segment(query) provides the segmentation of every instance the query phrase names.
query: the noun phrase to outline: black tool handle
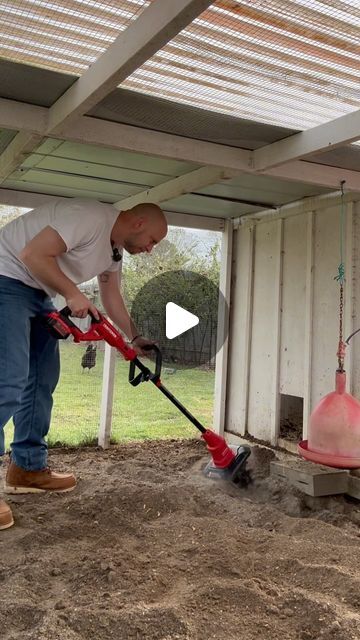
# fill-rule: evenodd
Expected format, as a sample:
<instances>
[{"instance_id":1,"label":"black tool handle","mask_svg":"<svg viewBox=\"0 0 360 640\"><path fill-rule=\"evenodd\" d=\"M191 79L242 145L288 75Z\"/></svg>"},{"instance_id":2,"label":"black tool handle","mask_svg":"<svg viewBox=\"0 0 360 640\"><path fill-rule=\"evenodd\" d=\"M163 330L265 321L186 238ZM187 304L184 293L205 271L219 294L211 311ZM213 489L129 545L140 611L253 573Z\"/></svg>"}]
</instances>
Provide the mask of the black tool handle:
<instances>
[{"instance_id":1,"label":"black tool handle","mask_svg":"<svg viewBox=\"0 0 360 640\"><path fill-rule=\"evenodd\" d=\"M77 327L70 317L72 312L71 313L71 309L67 306L64 307L64 308L59 311L59 314L63 319L69 327Z\"/></svg>"},{"instance_id":2,"label":"black tool handle","mask_svg":"<svg viewBox=\"0 0 360 640\"><path fill-rule=\"evenodd\" d=\"M162 364L162 355L160 349L154 344L152 345L147 345L143 347L143 351L149 351L153 350L156 354L155 369L154 373L151 372L149 368L136 358L130 362L129 371L129 382L133 385L131 386L136 386L140 383L146 381L150 379L155 382L160 379ZM137 375L135 375L136 366L140 369L140 373Z\"/></svg>"},{"instance_id":3,"label":"black tool handle","mask_svg":"<svg viewBox=\"0 0 360 640\"><path fill-rule=\"evenodd\" d=\"M65 306L64 308L59 311L60 315L61 315L69 321L72 312L69 306ZM102 320L95 318L95 317L91 311L88 311L88 315L90 315L92 323L98 323ZM74 324L70 319L70 323L74 326Z\"/></svg>"},{"instance_id":4,"label":"black tool handle","mask_svg":"<svg viewBox=\"0 0 360 640\"><path fill-rule=\"evenodd\" d=\"M155 376L160 379L162 367L162 354L159 348L156 344L151 344L153 345L147 345L143 347L143 350L148 351L154 350L156 356L155 365Z\"/></svg>"}]
</instances>

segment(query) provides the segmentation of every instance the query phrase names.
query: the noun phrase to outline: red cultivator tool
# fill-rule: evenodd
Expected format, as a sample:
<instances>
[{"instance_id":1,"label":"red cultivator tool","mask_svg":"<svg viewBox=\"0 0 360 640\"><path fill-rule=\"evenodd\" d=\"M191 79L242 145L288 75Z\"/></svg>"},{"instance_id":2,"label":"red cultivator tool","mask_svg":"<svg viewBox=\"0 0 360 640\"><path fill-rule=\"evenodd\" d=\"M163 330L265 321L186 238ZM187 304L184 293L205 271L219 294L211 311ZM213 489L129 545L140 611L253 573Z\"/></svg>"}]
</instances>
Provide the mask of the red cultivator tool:
<instances>
[{"instance_id":1,"label":"red cultivator tool","mask_svg":"<svg viewBox=\"0 0 360 640\"><path fill-rule=\"evenodd\" d=\"M153 372L140 361L135 350L125 342L122 336L110 322L99 313L100 320L96 320L92 315L90 329L84 332L78 328L70 318L71 310L67 306L60 311L50 313L46 319L46 324L55 337L65 339L72 335L75 342L104 340L110 345L118 350L126 360L130 361L129 382L134 386L146 381L151 381L201 433L203 439L212 458L203 472L209 477L219 477L230 481L241 486L247 486L251 480L250 473L245 466L251 451L249 446L239 446L236 451L229 447L224 438L203 426L174 396L162 383L160 378L162 363L161 352L155 344L150 349L154 350L156 355L155 372Z\"/></svg>"}]
</instances>

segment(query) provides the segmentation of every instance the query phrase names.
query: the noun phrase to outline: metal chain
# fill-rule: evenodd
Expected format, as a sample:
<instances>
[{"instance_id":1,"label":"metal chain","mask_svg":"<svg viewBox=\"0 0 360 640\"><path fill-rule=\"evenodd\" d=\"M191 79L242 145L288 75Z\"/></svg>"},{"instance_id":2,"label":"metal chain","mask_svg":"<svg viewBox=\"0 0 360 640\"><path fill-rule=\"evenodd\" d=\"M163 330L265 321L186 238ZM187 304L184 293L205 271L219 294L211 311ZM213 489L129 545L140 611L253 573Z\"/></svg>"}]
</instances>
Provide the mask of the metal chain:
<instances>
[{"instance_id":1,"label":"metal chain","mask_svg":"<svg viewBox=\"0 0 360 640\"><path fill-rule=\"evenodd\" d=\"M344 187L345 181L341 181L340 185L341 187L341 205L340 228L340 264L338 270L338 275L335 279L339 282L340 286L339 324L339 339L337 356L338 360L338 370L343 373L344 369L344 363L346 346L343 341L343 317L344 303L343 286L345 279L345 267L343 257L344 213Z\"/></svg>"},{"instance_id":2,"label":"metal chain","mask_svg":"<svg viewBox=\"0 0 360 640\"><path fill-rule=\"evenodd\" d=\"M339 371L343 372L344 368L345 346L343 340L343 311L344 307L343 300L343 285L341 282L340 287L340 298L339 321L339 346L337 355L338 359L338 367Z\"/></svg>"}]
</instances>

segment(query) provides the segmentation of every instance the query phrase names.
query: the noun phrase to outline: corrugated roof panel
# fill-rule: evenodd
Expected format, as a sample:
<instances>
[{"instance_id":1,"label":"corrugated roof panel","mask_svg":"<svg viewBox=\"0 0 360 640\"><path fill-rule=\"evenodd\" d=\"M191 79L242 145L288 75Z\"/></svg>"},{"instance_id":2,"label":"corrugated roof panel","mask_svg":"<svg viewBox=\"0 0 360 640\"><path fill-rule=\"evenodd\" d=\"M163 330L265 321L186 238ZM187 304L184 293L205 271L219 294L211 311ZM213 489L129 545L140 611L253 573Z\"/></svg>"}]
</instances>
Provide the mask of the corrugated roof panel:
<instances>
[{"instance_id":1,"label":"corrugated roof panel","mask_svg":"<svg viewBox=\"0 0 360 640\"><path fill-rule=\"evenodd\" d=\"M79 74L85 71L112 43L118 36L149 4L149 0L0 0L1 23L0 28L0 55L8 60L25 62L37 66Z\"/></svg>"},{"instance_id":2,"label":"corrugated roof panel","mask_svg":"<svg viewBox=\"0 0 360 640\"><path fill-rule=\"evenodd\" d=\"M306 129L360 108L360 0L222 0L218 0L195 21L135 72L123 83L122 87L210 110L271 124L278 124L297 129Z\"/></svg>"}]
</instances>

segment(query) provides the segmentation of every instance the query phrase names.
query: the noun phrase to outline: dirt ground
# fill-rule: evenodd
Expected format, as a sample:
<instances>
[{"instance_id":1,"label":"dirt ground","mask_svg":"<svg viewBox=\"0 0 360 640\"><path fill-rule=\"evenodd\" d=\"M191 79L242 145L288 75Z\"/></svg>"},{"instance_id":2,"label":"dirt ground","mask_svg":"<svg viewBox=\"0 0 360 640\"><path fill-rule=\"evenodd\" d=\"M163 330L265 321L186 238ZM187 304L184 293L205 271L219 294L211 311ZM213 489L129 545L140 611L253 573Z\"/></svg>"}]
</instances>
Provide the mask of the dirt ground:
<instances>
[{"instance_id":1,"label":"dirt ground","mask_svg":"<svg viewBox=\"0 0 360 640\"><path fill-rule=\"evenodd\" d=\"M55 468L75 470L79 480L77 489L69 494L15 496L11 501L17 525L0 533L0 637L4 640L267 640L360 640L360 506L341 497L326 499L308 498L269 476L269 462L275 456L272 451L254 446L251 458L255 483L249 488L242 489L204 478L202 468L206 460L204 443L196 440L155 442L118 446L106 451L91 449L51 451L51 463Z\"/></svg>"}]
</instances>

